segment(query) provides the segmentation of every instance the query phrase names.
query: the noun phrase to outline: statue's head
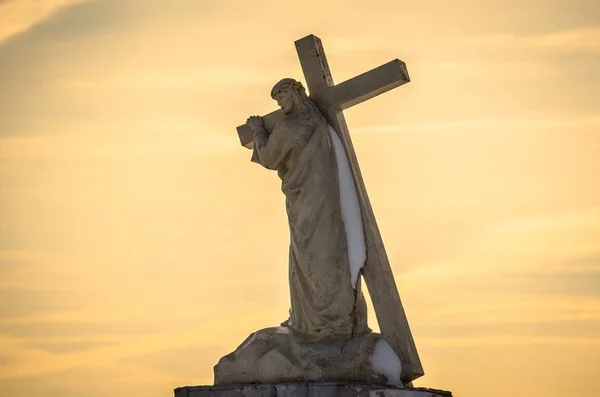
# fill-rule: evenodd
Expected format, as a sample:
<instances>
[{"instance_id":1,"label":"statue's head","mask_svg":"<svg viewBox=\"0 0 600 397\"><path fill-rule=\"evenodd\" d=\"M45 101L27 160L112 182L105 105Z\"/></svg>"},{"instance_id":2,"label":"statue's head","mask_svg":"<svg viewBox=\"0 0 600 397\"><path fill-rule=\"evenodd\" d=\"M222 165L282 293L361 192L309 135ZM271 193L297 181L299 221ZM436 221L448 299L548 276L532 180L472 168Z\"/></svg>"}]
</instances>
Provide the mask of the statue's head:
<instances>
[{"instance_id":1,"label":"statue's head","mask_svg":"<svg viewBox=\"0 0 600 397\"><path fill-rule=\"evenodd\" d=\"M276 100L284 113L286 114L290 114L302 108L302 103L309 99L304 88L301 83L291 78L285 78L276 83L271 92L272 98Z\"/></svg>"}]
</instances>

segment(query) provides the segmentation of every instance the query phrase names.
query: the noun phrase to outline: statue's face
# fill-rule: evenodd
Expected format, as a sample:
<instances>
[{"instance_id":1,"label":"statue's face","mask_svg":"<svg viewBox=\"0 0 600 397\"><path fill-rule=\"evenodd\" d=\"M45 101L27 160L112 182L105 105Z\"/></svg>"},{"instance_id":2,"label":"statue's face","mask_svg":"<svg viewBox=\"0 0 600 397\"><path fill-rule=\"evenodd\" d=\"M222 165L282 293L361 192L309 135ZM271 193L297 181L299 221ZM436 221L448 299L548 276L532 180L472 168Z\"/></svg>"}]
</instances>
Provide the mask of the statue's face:
<instances>
[{"instance_id":1,"label":"statue's face","mask_svg":"<svg viewBox=\"0 0 600 397\"><path fill-rule=\"evenodd\" d=\"M294 108L294 102L292 98L291 92L292 91L288 89L277 94L275 98L278 104L281 108L284 113L288 114L292 112Z\"/></svg>"}]
</instances>

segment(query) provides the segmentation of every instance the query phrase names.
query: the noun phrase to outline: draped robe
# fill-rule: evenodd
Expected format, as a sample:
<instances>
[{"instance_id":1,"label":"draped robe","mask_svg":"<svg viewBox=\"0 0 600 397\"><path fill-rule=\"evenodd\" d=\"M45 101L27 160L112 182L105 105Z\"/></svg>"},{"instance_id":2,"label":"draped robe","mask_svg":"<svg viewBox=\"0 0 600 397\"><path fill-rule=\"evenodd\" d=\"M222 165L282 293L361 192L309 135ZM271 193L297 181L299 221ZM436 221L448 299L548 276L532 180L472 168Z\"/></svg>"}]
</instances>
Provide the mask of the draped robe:
<instances>
[{"instance_id":1,"label":"draped robe","mask_svg":"<svg viewBox=\"0 0 600 397\"><path fill-rule=\"evenodd\" d=\"M360 281L353 287L349 265L347 237L342 217L338 169L334 145L329 134L329 125L319 112L317 117L313 114L300 114L289 116L278 122L269 136L265 131L258 131L254 137L253 160L268 169L277 170L282 183L281 188L285 196L290 236L289 259L289 278L291 301L290 317L284 324L301 334L315 340L334 338L347 338L370 331L367 326L366 304L360 289Z\"/></svg>"}]
</instances>

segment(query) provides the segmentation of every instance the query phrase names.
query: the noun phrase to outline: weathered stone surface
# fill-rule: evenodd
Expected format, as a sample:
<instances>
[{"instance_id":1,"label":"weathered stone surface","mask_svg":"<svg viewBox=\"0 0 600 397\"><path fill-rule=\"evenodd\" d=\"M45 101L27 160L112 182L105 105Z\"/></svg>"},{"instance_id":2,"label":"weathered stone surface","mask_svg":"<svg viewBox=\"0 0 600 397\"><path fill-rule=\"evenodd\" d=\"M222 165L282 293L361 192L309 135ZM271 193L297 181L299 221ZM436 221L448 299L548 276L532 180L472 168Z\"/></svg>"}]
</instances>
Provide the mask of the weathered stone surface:
<instances>
[{"instance_id":1,"label":"weathered stone surface","mask_svg":"<svg viewBox=\"0 0 600 397\"><path fill-rule=\"evenodd\" d=\"M344 150L336 133L332 130L319 110L307 94L301 83L291 78L284 78L273 87L271 95L280 105L285 116L270 134L266 131L264 119L252 115L247 122L254 132L253 161L270 170L276 170L281 182L281 189L284 194L290 239L288 263L291 305L287 326L302 334L317 340L328 339L345 339L367 331L367 307L357 277L366 257L366 249L363 228L357 194Z\"/></svg>"},{"instance_id":2,"label":"weathered stone surface","mask_svg":"<svg viewBox=\"0 0 600 397\"><path fill-rule=\"evenodd\" d=\"M408 383L424 374L423 370L404 310L397 290L393 275L366 189L342 110L374 97L410 81L405 64L399 60L395 60L340 84L334 84L321 41L316 37L311 35L295 42L296 48L311 99L327 122L337 133L341 139L349 160L351 171L356 187L364 231L367 255L362 273L370 293L380 329L384 338L396 352L402 363L401 381ZM242 145L253 149L255 154L256 132L247 124L237 128ZM264 132L272 133L285 117L285 112L277 111L264 116ZM298 252L307 253L306 247L301 247ZM328 249L323 252L337 252L337 249ZM337 241L334 239L323 239L324 242ZM325 171L333 167L319 167ZM322 263L339 263L327 260ZM306 171L309 175L313 169ZM323 186L334 186L330 183ZM291 189L292 194L297 189Z\"/></svg>"},{"instance_id":3,"label":"weathered stone surface","mask_svg":"<svg viewBox=\"0 0 600 397\"><path fill-rule=\"evenodd\" d=\"M299 383L255 384L245 384L225 386L189 386L175 389L175 397L452 397L452 392L423 388L400 388L371 384L349 383Z\"/></svg>"},{"instance_id":4,"label":"weathered stone surface","mask_svg":"<svg viewBox=\"0 0 600 397\"><path fill-rule=\"evenodd\" d=\"M296 49L311 97L315 102L329 123L342 138L350 163L358 193L365 232L367 251L367 260L363 269L363 276L367 285L382 335L397 353L402 363L402 380L407 383L423 375L423 370L407 319L403 308L390 265L367 192L343 113L330 102L334 99L329 97L330 89L335 86L321 40L312 35L296 41ZM358 79L373 89L377 86L375 79L377 72L369 72L367 80ZM408 82L408 74L405 69L398 75L402 84ZM362 89L354 92L362 100L368 98L363 95L367 90ZM380 79L388 89L396 87L386 79ZM350 95L344 96L347 105L352 104ZM385 91L376 89L377 95Z\"/></svg>"},{"instance_id":5,"label":"weathered stone surface","mask_svg":"<svg viewBox=\"0 0 600 397\"><path fill-rule=\"evenodd\" d=\"M254 383L265 383L311 381L330 381L361 382L377 384L385 384L387 380L384 376L373 375L371 358L376 342L381 338L381 334L371 333L359 335L349 340L329 340L307 343L289 327L274 327L257 331L251 335L233 352L223 357L214 368L215 378L215 385ZM293 397L310 397L306 394Z\"/></svg>"}]
</instances>

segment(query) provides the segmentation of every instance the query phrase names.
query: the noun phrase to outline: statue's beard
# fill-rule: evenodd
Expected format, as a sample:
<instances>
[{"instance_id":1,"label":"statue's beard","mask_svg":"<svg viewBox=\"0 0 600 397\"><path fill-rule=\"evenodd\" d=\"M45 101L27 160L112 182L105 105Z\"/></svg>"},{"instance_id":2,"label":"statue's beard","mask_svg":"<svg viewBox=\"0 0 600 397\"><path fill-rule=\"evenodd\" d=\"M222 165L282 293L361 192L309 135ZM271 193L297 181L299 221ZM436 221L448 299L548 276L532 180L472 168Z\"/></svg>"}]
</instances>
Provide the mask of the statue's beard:
<instances>
[{"instance_id":1,"label":"statue's beard","mask_svg":"<svg viewBox=\"0 0 600 397\"><path fill-rule=\"evenodd\" d=\"M296 104L292 104L292 105L286 108L282 108L282 111L285 113L283 114L289 115L293 114L298 107L297 108Z\"/></svg>"}]
</instances>

